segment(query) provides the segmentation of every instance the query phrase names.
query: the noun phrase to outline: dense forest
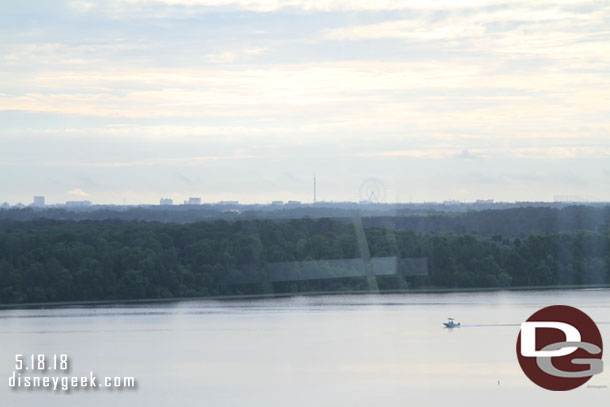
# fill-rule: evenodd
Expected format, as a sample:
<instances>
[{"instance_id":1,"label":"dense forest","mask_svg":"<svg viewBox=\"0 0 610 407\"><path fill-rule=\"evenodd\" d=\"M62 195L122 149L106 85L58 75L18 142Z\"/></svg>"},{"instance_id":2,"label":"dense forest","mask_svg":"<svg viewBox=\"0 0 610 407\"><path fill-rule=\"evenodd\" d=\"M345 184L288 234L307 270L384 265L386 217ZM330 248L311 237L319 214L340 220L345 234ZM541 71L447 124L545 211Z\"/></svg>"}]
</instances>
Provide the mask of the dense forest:
<instances>
[{"instance_id":1,"label":"dense forest","mask_svg":"<svg viewBox=\"0 0 610 407\"><path fill-rule=\"evenodd\" d=\"M185 224L110 220L63 221L44 219L18 222L5 220L0 223L0 304L45 302L174 298L250 294L351 290L367 290L367 283L364 277L328 278L300 281L253 281L247 274L254 264L260 271L267 264L281 262L303 262L322 259L356 259L362 256L354 225L342 220L301 218L283 221L255 220L197 222ZM590 284L608 284L610 280L610 230L606 223L588 230L539 234L535 232L524 237L441 232L426 233L383 226L369 226L364 229L370 257L427 258L429 272L425 275L409 276L399 273L377 277L379 290L447 288L482 288Z\"/></svg>"},{"instance_id":2,"label":"dense forest","mask_svg":"<svg viewBox=\"0 0 610 407\"><path fill-rule=\"evenodd\" d=\"M546 234L562 232L574 232L582 230L599 231L607 230L610 225L610 206L590 206L580 205L561 207L537 206L519 206L498 209L468 210L460 212L452 211L438 204L427 208L406 204L391 205L387 204L358 205L351 207L336 206L297 206L249 205L233 206L209 205L193 206L187 205L131 207L113 208L109 207L71 208L60 208L56 207L38 208L33 207L0 209L0 226L9 221L27 221L42 218L60 220L103 220L112 219L128 221L146 221L176 223L188 223L221 219L231 222L242 220L267 219L282 221L307 217L314 218L326 217L350 223L353 209L360 211L365 226L375 226L426 233L439 233L444 232L460 234L471 233L489 236L500 234L507 237L526 237L532 233Z\"/></svg>"},{"instance_id":3,"label":"dense forest","mask_svg":"<svg viewBox=\"0 0 610 407\"><path fill-rule=\"evenodd\" d=\"M489 209L456 214L442 212L425 214L427 216L415 216L406 214L389 217L380 216L367 218L364 224L368 226L384 226L404 230L412 230L425 233L449 232L458 234L473 233L489 236L499 235L514 237L526 237L532 233L547 234L562 232L575 232L585 230L602 232L610 228L610 206L601 207L581 206L569 206L563 208L541 207L521 207L498 210Z\"/></svg>"}]
</instances>

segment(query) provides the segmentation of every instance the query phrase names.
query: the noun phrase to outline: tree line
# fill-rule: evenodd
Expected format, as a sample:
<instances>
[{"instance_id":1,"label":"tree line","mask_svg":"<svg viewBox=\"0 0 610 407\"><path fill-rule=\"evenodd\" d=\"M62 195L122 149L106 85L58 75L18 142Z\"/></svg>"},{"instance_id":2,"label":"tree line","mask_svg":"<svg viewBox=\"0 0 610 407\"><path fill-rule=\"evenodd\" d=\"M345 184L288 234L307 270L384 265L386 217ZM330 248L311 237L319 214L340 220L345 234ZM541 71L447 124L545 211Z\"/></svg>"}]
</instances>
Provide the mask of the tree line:
<instances>
[{"instance_id":1,"label":"tree line","mask_svg":"<svg viewBox=\"0 0 610 407\"><path fill-rule=\"evenodd\" d=\"M513 237L527 237L530 233L547 234L565 232L575 232L580 230L603 231L610 227L610 205L600 206L591 206L579 205L563 207L535 206L522 206L500 209L472 210L465 212L440 211L436 209L416 209L404 204L398 204L395 208L391 205L370 205L361 207L362 216L365 226L375 226L433 234L444 232L459 234L473 233L490 236L497 234ZM261 207L254 205L240 207L240 212L224 209L220 206L207 205L197 206L171 206L171 207L160 206L113 208L99 207L72 209L51 207L47 208L19 208L0 209L0 228L3 223L14 221L30 221L40 218L60 220L102 220L114 219L126 221L143 221L177 223L188 223L221 219L231 222L242 220L267 219L282 221L307 217L314 218L328 217L347 223L351 222L352 208L318 206L288 207Z\"/></svg>"},{"instance_id":2,"label":"tree line","mask_svg":"<svg viewBox=\"0 0 610 407\"><path fill-rule=\"evenodd\" d=\"M248 283L248 265L328 259L353 259L361 256L353 225L340 220L300 218L281 222L269 220L212 221L183 224L135 221L64 221L43 219L19 222L4 221L0 223L0 304L44 302L177 298L271 293L355 290L367 290L366 279L358 277L294 281ZM588 230L544 234L534 233L524 237L487 236L468 233L429 233L391 228L387 226L366 226L365 235L371 257L428 258L428 274L409 277L400 274L377 277L380 290L439 288L490 288L593 284L608 284L610 280L610 230L607 226Z\"/></svg>"}]
</instances>

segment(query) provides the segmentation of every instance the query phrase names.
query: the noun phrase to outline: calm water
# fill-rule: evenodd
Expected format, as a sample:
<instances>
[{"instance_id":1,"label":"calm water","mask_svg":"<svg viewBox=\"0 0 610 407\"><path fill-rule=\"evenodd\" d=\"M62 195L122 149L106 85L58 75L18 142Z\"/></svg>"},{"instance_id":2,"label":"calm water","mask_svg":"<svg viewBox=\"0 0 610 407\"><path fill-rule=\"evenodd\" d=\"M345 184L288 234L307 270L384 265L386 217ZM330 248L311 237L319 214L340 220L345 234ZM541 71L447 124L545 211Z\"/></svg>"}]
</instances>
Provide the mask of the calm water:
<instances>
[{"instance_id":1,"label":"calm water","mask_svg":"<svg viewBox=\"0 0 610 407\"><path fill-rule=\"evenodd\" d=\"M184 405L221 406L395 406L420 405L505 406L541 404L607 406L610 399L610 366L584 386L572 392L550 392L537 388L522 373L516 361L515 343L520 323L543 305L564 304L579 307L597 321L607 342L610 337L610 290L575 290L568 291L330 296L244 301L204 301L157 305L0 311L0 372L2 383L0 398L3 406L151 406ZM92 370L98 376L134 376L139 384L136 390L75 390L68 394L43 390L9 390L8 383L18 354L69 354L72 375L88 374ZM441 324L449 316L462 321L463 327L453 330L443 329Z\"/></svg>"}]
</instances>

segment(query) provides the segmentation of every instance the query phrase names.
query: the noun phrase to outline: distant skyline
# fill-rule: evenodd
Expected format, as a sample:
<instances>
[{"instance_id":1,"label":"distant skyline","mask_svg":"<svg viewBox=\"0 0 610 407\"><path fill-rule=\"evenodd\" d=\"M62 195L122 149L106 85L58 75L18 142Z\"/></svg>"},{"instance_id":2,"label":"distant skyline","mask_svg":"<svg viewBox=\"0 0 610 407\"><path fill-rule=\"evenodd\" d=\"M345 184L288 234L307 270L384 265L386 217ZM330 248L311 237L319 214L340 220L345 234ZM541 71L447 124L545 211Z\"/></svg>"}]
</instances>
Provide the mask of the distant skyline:
<instances>
[{"instance_id":1,"label":"distant skyline","mask_svg":"<svg viewBox=\"0 0 610 407\"><path fill-rule=\"evenodd\" d=\"M86 199L76 199L63 202L45 202L45 196L34 196L32 201L25 200L16 202L0 201L0 208L7 205L11 207L61 207L65 206L72 207L107 206L171 206L230 205L302 205L309 206L313 205L358 204L416 205L426 204L447 205L496 205L528 203L540 203L552 205L557 204L610 204L610 201L596 200L589 196L556 196L551 200L525 201L500 201L492 198L486 199L477 199L470 201L463 201L450 199L442 201L393 201L381 200L377 201L365 200L345 200L341 201L333 200L316 201L282 200L275 199L258 202L242 202L234 200L206 201L201 197L190 197L177 201L170 198L161 197L157 202L111 202L99 203ZM199 203L194 201L200 199Z\"/></svg>"},{"instance_id":2,"label":"distant skyline","mask_svg":"<svg viewBox=\"0 0 610 407\"><path fill-rule=\"evenodd\" d=\"M557 194L610 202L610 2L470 0L466 1L262 0L117 0L81 2L62 0L6 2L0 3L0 202L31 204L34 195L44 195L48 204L87 199L96 204L159 204L161 196L180 203L192 196L207 202L236 200L242 203L263 203L275 200L313 202L313 175L316 174L318 201L358 201L362 184L373 177L384 183L387 202L495 199L499 201L552 201Z\"/></svg>"}]
</instances>

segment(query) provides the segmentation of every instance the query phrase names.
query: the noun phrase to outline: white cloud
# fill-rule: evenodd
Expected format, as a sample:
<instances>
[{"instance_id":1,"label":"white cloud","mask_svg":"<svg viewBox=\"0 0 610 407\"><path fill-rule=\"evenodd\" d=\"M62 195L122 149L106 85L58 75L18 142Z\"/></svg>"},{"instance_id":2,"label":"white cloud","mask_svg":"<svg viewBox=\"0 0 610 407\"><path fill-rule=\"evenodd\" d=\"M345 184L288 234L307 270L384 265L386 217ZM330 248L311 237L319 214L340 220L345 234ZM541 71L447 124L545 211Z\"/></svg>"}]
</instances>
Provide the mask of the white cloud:
<instances>
[{"instance_id":1,"label":"white cloud","mask_svg":"<svg viewBox=\"0 0 610 407\"><path fill-rule=\"evenodd\" d=\"M226 63L233 62L236 60L237 56L232 52L226 51L227 52L223 52L216 54L209 54L207 57L208 61L214 63Z\"/></svg>"},{"instance_id":2,"label":"white cloud","mask_svg":"<svg viewBox=\"0 0 610 407\"><path fill-rule=\"evenodd\" d=\"M79 188L75 188L71 190L70 190L67 192L69 195L81 197L85 198L89 196L89 194Z\"/></svg>"},{"instance_id":3,"label":"white cloud","mask_svg":"<svg viewBox=\"0 0 610 407\"><path fill-rule=\"evenodd\" d=\"M270 49L261 47L255 47L253 48L249 48L230 51L224 51L219 53L211 54L207 54L207 61L212 63L217 64L229 63L234 62L245 57L250 58L266 53Z\"/></svg>"},{"instance_id":4,"label":"white cloud","mask_svg":"<svg viewBox=\"0 0 610 407\"><path fill-rule=\"evenodd\" d=\"M45 72L26 78L20 85L17 80L11 85L22 87L24 94L0 96L0 110L44 111L87 116L138 118L172 117L217 118L241 117L245 120L261 119L280 120L281 116L304 119L302 125L314 127L332 123L358 126L363 123L395 123L403 126L407 123L437 126L445 120L453 125L468 124L477 128L492 128L511 123L518 117L521 123L540 123L545 126L552 117L559 117L564 127L569 120L604 108L610 86L610 78L601 71L580 75L549 67L536 74L504 72L493 66L480 66L478 60L454 61L449 68L444 62L370 62L362 61L295 65L245 66L238 69L113 69L65 72ZM598 121L598 125L608 128L607 123Z\"/></svg>"},{"instance_id":5,"label":"white cloud","mask_svg":"<svg viewBox=\"0 0 610 407\"><path fill-rule=\"evenodd\" d=\"M386 39L392 39L437 40L447 39L454 40L469 37L480 36L484 34L485 29L482 25L466 24L457 25L453 24L429 24L417 19L412 19L408 20L398 20L390 21L374 24L343 28L329 30L325 33L325 37L332 40Z\"/></svg>"},{"instance_id":6,"label":"white cloud","mask_svg":"<svg viewBox=\"0 0 610 407\"><path fill-rule=\"evenodd\" d=\"M586 158L605 158L610 157L610 147L605 147L601 148L588 146L570 147L525 147L503 148L492 147L473 150L465 150L456 154L455 149L448 147L437 147L431 146L425 149L391 150L348 154L349 156L375 158L407 158L440 159L455 158L471 160L477 160L490 157L495 158L563 159Z\"/></svg>"},{"instance_id":7,"label":"white cloud","mask_svg":"<svg viewBox=\"0 0 610 407\"><path fill-rule=\"evenodd\" d=\"M395 38L423 40L459 40L465 37L494 37L496 31L487 32L487 24L510 24L498 27L497 32L501 33L518 30L523 26L528 27L528 34L535 37L538 32L552 33L564 31L575 32L580 29L593 31L599 35L599 28L604 27L605 20L608 16L608 9L600 8L588 14L566 11L558 5L547 5L540 3L513 3L509 8L487 9L474 9L467 13L454 11L440 18L433 13L426 12L407 19L393 19L379 23L351 26L332 29L325 32L325 38L336 40L380 39ZM451 11L450 7L444 11Z\"/></svg>"},{"instance_id":8,"label":"white cloud","mask_svg":"<svg viewBox=\"0 0 610 407\"><path fill-rule=\"evenodd\" d=\"M198 156L174 157L159 157L151 159L134 159L121 161L100 159L92 160L46 161L36 161L34 164L40 167L65 167L98 168L115 168L138 167L170 167L183 166L190 167L195 166L199 167L203 164L226 160L244 160L257 158L256 154L236 153L235 154ZM33 161L21 160L0 162L0 166L7 166L14 167L34 165ZM80 188L75 188L67 192L70 195L82 197L87 197L90 195Z\"/></svg>"},{"instance_id":9,"label":"white cloud","mask_svg":"<svg viewBox=\"0 0 610 407\"><path fill-rule=\"evenodd\" d=\"M552 160L606 162L610 154L610 126L608 105L610 57L609 3L590 3L585 13L577 2L476 1L246 0L112 0L74 5L73 12L62 16L61 30L51 16L34 29L14 30L0 46L0 69L3 73L0 97L0 114L10 118L0 124L0 165L47 169L59 180L79 166L103 179L113 172L130 175L137 181L139 172L157 173L156 179L175 166L204 172L216 167L220 184L234 182L223 171L249 174L268 164L268 170L254 178L264 179L276 156L287 157L285 165L309 166L322 155L353 163L368 162L370 167L356 165L352 170L367 172L391 162L393 166L416 161L424 169L426 160L445 160L440 167L502 166L506 159L548 163ZM88 186L75 177L59 190L60 194L72 185ZM235 10L247 10L277 15L254 15ZM82 29L84 22L91 23L91 31ZM30 159L26 165L15 151ZM485 161L455 159L485 157ZM318 12L334 12L320 19ZM45 146L58 149L51 156ZM146 149L133 148L146 142ZM147 167L145 172L130 167Z\"/></svg>"},{"instance_id":10,"label":"white cloud","mask_svg":"<svg viewBox=\"0 0 610 407\"><path fill-rule=\"evenodd\" d=\"M145 7L159 6L197 8L211 8L238 9L259 12L274 12L285 9L296 9L308 11L321 11L325 12L340 11L361 11L415 9L445 8L450 7L467 7L488 5L501 3L499 0L471 0L458 2L451 0L377 0L373 1L369 0L114 0L104 4L101 8L112 12L116 17L130 12L130 8L138 10ZM85 8L77 2L73 2L73 9L82 12L89 12L94 8L90 2ZM183 10L183 12L190 12L193 10Z\"/></svg>"},{"instance_id":11,"label":"white cloud","mask_svg":"<svg viewBox=\"0 0 610 407\"><path fill-rule=\"evenodd\" d=\"M546 58L574 64L583 61L598 63L602 60L607 68L610 49L610 32L607 28L607 22L610 15L610 7L600 7L588 13L570 12L556 5L545 6L538 3L523 4L517 3L508 8L475 10L466 14L453 12L440 19L430 12L407 19L395 19L374 24L358 25L331 29L324 32L324 38L332 40L397 39L420 42L431 41L441 41L436 46L497 58L530 56L540 58ZM490 28L490 24L496 24L495 28Z\"/></svg>"},{"instance_id":12,"label":"white cloud","mask_svg":"<svg viewBox=\"0 0 610 407\"><path fill-rule=\"evenodd\" d=\"M335 12L346 11L382 11L405 10L437 10L477 8L498 5L507 5L506 1L500 0L395 0L115 0L103 6L112 9L116 15L127 12L130 7L137 8L157 6L179 7L188 7L184 12L192 12L191 8L210 8L237 9L268 13L289 9L295 9L307 11ZM563 0L546 4L558 4L564 5L579 4L578 0ZM538 2L543 7L546 3ZM520 4L517 1L510 4ZM82 7L75 6L75 10Z\"/></svg>"},{"instance_id":13,"label":"white cloud","mask_svg":"<svg viewBox=\"0 0 610 407\"><path fill-rule=\"evenodd\" d=\"M268 52L269 50L269 48L261 47L257 47L253 48L249 48L242 51L244 54L249 55L260 55Z\"/></svg>"}]
</instances>

